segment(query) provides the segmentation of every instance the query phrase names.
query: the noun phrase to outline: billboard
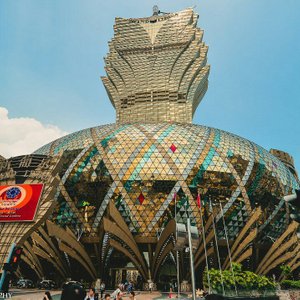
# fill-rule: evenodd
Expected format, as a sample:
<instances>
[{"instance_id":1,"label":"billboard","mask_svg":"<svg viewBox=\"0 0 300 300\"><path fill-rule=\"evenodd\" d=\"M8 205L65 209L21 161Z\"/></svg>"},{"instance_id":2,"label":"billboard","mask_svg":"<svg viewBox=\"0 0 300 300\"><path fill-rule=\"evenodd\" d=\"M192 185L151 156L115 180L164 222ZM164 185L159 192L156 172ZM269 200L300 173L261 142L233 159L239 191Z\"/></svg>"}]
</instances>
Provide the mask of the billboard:
<instances>
[{"instance_id":1,"label":"billboard","mask_svg":"<svg viewBox=\"0 0 300 300\"><path fill-rule=\"evenodd\" d=\"M14 185L8 185L0 186L0 222L14 222L33 221L39 201L43 188L43 184L16 184Z\"/></svg>"}]
</instances>

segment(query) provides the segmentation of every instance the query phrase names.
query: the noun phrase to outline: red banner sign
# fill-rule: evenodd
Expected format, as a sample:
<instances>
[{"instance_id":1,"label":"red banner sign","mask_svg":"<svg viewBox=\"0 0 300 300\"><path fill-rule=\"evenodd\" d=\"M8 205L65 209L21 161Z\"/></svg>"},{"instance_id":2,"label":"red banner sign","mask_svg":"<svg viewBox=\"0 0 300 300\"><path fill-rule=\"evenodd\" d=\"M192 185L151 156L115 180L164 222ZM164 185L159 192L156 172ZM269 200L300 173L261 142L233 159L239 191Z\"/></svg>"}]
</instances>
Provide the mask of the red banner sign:
<instances>
[{"instance_id":1,"label":"red banner sign","mask_svg":"<svg viewBox=\"0 0 300 300\"><path fill-rule=\"evenodd\" d=\"M0 222L12 222L33 221L41 194L43 188L43 184L18 184L12 185L0 186Z\"/></svg>"}]
</instances>

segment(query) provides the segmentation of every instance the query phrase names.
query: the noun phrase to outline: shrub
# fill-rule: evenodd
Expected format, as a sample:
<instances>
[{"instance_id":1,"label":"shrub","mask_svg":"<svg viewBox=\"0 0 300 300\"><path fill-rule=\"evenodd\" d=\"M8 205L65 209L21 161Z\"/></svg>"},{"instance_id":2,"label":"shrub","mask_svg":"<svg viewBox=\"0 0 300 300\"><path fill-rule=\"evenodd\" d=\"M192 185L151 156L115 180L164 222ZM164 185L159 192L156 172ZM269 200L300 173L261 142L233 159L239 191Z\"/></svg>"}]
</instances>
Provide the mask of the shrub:
<instances>
[{"instance_id":1,"label":"shrub","mask_svg":"<svg viewBox=\"0 0 300 300\"><path fill-rule=\"evenodd\" d=\"M289 279L292 275L291 267L288 265L281 265L280 268L282 272L282 273L286 279Z\"/></svg>"},{"instance_id":2,"label":"shrub","mask_svg":"<svg viewBox=\"0 0 300 300\"><path fill-rule=\"evenodd\" d=\"M281 285L282 290L283 289L300 289L300 281L298 280L299 281L293 280L283 280L280 285Z\"/></svg>"},{"instance_id":3,"label":"shrub","mask_svg":"<svg viewBox=\"0 0 300 300\"><path fill-rule=\"evenodd\" d=\"M215 269L210 269L208 273L210 278L211 288L218 292L222 292L222 279L224 286L225 290L234 290L236 285L238 290L274 290L277 284L265 276L255 274L254 272L247 271L243 271L241 264L233 263L233 270L226 270L222 271ZM203 277L203 283L206 288L208 288L207 275L207 271L205 271Z\"/></svg>"}]
</instances>

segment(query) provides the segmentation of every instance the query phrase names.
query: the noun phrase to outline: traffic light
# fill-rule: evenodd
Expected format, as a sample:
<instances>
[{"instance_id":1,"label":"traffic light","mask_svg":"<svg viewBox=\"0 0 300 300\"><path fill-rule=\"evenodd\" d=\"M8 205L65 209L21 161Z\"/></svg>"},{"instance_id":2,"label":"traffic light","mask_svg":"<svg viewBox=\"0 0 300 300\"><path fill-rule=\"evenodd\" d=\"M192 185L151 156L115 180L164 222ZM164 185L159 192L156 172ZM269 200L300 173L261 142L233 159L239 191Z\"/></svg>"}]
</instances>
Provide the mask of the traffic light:
<instances>
[{"instance_id":1,"label":"traffic light","mask_svg":"<svg viewBox=\"0 0 300 300\"><path fill-rule=\"evenodd\" d=\"M298 223L300 223L300 190L295 190L295 194L288 195L283 197L283 198L289 205L291 209L290 218Z\"/></svg>"},{"instance_id":2,"label":"traffic light","mask_svg":"<svg viewBox=\"0 0 300 300\"><path fill-rule=\"evenodd\" d=\"M3 271L1 275L0 282L0 291L7 293L9 289L9 284L12 273L17 270L21 257L22 252L22 248L18 246L17 246L13 243L10 250L7 260L7 262L3 265L2 269Z\"/></svg>"},{"instance_id":3,"label":"traffic light","mask_svg":"<svg viewBox=\"0 0 300 300\"><path fill-rule=\"evenodd\" d=\"M21 259L22 249L21 247L15 247L12 254L11 258L8 264L9 264L11 271L16 271L18 267L19 263Z\"/></svg>"}]
</instances>

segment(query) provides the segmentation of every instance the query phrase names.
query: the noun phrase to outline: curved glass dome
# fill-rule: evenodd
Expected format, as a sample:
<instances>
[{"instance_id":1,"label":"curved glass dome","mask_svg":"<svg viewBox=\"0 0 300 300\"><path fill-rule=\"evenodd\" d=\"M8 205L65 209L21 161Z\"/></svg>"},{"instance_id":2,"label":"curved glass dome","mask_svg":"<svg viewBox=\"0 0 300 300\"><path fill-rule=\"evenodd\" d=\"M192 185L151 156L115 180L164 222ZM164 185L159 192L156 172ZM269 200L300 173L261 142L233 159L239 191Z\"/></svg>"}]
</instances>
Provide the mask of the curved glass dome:
<instances>
[{"instance_id":1,"label":"curved glass dome","mask_svg":"<svg viewBox=\"0 0 300 300\"><path fill-rule=\"evenodd\" d=\"M139 124L117 125L113 124L94 127L70 134L40 148L34 153L49 155L65 155L65 165L62 179L70 196L79 208L85 200L91 207L88 217L81 221L89 224L91 235L97 227L109 202L113 200L133 234L142 234L146 236L154 236L157 232L174 214L175 208L174 195L189 202L189 210L193 217L193 223L199 223L199 211L196 201L197 195L200 194L204 205L215 199L222 203L229 228L229 235L234 237L244 225L254 207L261 206L264 212L263 226L267 226L269 218L275 231L273 235L278 236L287 223L285 205L280 198L285 195L300 187L293 175L283 163L263 148L245 139L225 131L199 125L166 123L154 124ZM64 205L61 211L56 212L57 223L64 222L70 225L78 223L78 219L71 210L67 212ZM181 200L176 202L176 214L178 219L184 219L185 208ZM279 217L278 222L271 221L270 216L275 210Z\"/></svg>"}]
</instances>

